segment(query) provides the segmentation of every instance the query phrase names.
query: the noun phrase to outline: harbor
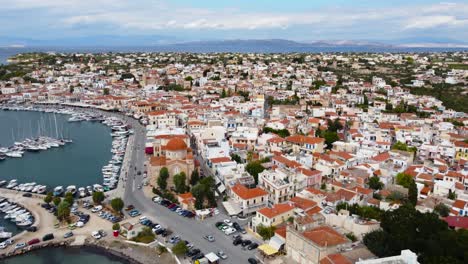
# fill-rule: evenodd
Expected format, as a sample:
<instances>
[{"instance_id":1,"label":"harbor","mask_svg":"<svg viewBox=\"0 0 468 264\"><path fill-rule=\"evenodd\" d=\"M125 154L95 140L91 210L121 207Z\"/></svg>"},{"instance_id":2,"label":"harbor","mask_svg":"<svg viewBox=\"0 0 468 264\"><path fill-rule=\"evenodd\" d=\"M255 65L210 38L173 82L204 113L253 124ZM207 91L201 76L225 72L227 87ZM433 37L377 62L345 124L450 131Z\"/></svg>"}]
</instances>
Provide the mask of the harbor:
<instances>
[{"instance_id":1,"label":"harbor","mask_svg":"<svg viewBox=\"0 0 468 264\"><path fill-rule=\"evenodd\" d=\"M1 222L9 221L19 229L24 229L34 224L35 220L34 217L28 209L17 203L11 201L4 197L0 197L0 216L4 221ZM15 234L8 229L6 225L0 225L0 248L5 248L7 245L13 243L8 241Z\"/></svg>"},{"instance_id":2,"label":"harbor","mask_svg":"<svg viewBox=\"0 0 468 264\"><path fill-rule=\"evenodd\" d=\"M3 146L13 142L13 146L19 157L0 162L0 187L19 191L43 194L51 190L58 197L70 191L75 197L86 197L97 191L108 191L116 188L119 180L121 165L125 152L129 135L134 132L119 118L107 116L93 111L79 110L67 107L45 108L41 106L3 106L0 112L0 118L10 119L10 129L19 131L29 127L29 135L23 132L16 133L16 137L4 137L0 143ZM37 133L41 135L34 139L31 124L34 120L39 120ZM8 158L7 153L11 154L12 147L3 147L0 150L0 157ZM0 136L9 132L0 129ZM36 155L41 155L41 162L39 162ZM64 166L69 163L74 169ZM76 162L81 165L84 161L84 166L76 166ZM24 139L18 139L19 135L23 135ZM30 155L22 155L26 150ZM50 174L50 170L58 172ZM81 169L86 172L78 173ZM33 176L38 173L43 175ZM64 134L69 135L65 139ZM64 145L74 142L68 146ZM51 161L47 161L49 156Z\"/></svg>"}]
</instances>

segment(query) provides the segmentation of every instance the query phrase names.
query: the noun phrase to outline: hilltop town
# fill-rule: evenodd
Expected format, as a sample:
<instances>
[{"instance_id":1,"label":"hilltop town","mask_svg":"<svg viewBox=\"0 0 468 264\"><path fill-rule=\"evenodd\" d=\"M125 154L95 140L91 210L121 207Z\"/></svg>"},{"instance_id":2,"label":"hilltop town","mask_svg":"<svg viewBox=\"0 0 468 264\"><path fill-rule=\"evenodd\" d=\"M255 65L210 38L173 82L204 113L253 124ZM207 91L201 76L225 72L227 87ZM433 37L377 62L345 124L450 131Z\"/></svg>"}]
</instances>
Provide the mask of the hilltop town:
<instances>
[{"instance_id":1,"label":"hilltop town","mask_svg":"<svg viewBox=\"0 0 468 264\"><path fill-rule=\"evenodd\" d=\"M9 58L9 64L0 66L0 102L5 105L62 105L121 113L135 120L144 127L141 152L148 177L123 197L126 204L135 203L140 195L150 202L163 199L176 203L185 210L193 212L200 219L220 214L231 220L217 223L210 229L246 233L259 240L256 257L264 263L381 263L400 260L411 263L462 263L468 251L466 240L468 219L468 52L447 53L326 53L322 54L160 53L25 53ZM231 228L233 219L245 221L240 227Z\"/></svg>"}]
</instances>

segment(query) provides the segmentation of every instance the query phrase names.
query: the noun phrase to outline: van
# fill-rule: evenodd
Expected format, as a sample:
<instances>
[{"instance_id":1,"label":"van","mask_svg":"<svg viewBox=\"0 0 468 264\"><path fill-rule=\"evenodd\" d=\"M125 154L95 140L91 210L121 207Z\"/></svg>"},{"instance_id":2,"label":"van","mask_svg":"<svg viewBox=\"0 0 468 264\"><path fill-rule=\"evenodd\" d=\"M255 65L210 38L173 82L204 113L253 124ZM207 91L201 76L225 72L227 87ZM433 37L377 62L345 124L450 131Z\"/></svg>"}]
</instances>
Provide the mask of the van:
<instances>
[{"instance_id":1,"label":"van","mask_svg":"<svg viewBox=\"0 0 468 264\"><path fill-rule=\"evenodd\" d=\"M54 235L51 233L44 235L42 240L45 241L51 240L54 239Z\"/></svg>"}]
</instances>

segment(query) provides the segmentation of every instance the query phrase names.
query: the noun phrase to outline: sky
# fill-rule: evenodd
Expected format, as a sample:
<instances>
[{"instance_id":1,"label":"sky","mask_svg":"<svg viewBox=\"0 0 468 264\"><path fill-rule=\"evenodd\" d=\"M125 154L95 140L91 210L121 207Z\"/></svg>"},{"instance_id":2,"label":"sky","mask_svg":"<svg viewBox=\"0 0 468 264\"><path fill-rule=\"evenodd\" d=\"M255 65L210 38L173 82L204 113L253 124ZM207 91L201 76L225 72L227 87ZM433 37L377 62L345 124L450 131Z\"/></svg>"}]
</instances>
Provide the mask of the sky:
<instances>
[{"instance_id":1,"label":"sky","mask_svg":"<svg viewBox=\"0 0 468 264\"><path fill-rule=\"evenodd\" d=\"M279 0L138 0L127 1L121 0L0 0L0 37L40 39L52 39L78 37L93 37L103 35L134 36L156 36L173 41L227 39L286 39L300 41L333 40L368 40L373 41L407 39L451 39L468 42L468 1L456 1L444 2L428 0Z\"/></svg>"}]
</instances>

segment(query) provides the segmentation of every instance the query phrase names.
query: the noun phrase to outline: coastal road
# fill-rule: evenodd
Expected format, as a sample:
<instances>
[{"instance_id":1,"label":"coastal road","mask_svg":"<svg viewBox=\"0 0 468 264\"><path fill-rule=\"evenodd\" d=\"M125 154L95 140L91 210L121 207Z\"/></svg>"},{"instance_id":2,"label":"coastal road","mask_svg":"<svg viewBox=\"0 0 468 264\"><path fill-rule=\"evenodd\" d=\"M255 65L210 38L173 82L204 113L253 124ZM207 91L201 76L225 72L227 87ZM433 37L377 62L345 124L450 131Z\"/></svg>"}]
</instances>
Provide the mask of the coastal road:
<instances>
[{"instance_id":1,"label":"coastal road","mask_svg":"<svg viewBox=\"0 0 468 264\"><path fill-rule=\"evenodd\" d=\"M145 143L145 129L135 120L130 118L126 118L127 122L134 128L134 142L130 147L132 148L128 175L125 184L125 190L123 198L127 205L131 204L140 210L142 214L147 216L164 227L170 229L175 234L181 236L182 239L187 240L198 248L204 253L223 251L227 254L228 258L221 263L248 263L247 259L254 256L255 251L245 251L239 246L233 246L231 236L226 236L214 226L216 221L221 221L226 217L222 214L207 219L203 221L182 217L177 214L158 204L153 203L149 198L145 196L143 190L135 188L144 181L143 175L137 175L138 170L142 172L146 170L144 165L145 161L144 145ZM215 235L216 242L209 242L202 237L205 235ZM240 225L244 224L240 221Z\"/></svg>"}]
</instances>

